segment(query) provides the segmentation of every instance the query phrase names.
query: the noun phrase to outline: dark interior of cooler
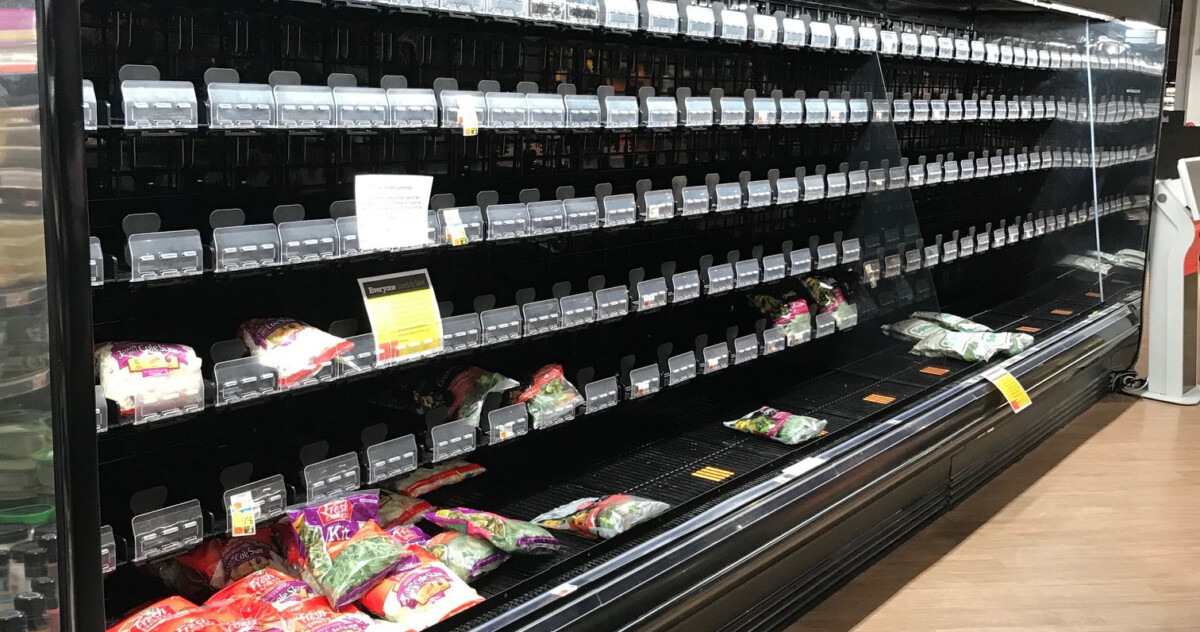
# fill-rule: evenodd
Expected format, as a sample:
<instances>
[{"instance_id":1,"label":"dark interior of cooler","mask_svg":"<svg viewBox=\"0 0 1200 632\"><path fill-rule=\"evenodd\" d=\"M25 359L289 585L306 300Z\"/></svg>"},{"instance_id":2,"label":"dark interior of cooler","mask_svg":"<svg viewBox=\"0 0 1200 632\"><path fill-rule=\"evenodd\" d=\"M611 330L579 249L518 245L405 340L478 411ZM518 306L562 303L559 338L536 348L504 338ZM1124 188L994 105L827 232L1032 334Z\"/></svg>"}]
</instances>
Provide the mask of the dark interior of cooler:
<instances>
[{"instance_id":1,"label":"dark interior of cooler","mask_svg":"<svg viewBox=\"0 0 1200 632\"><path fill-rule=\"evenodd\" d=\"M668 502L671 511L630 533L602 543L562 534L563 550L553 556L516 558L475 585L488 602L443 625L446 629L486 618L565 577L644 541L786 464L860 432L978 368L963 361L917 357L878 329L919 309L948 311L1005 331L1044 337L1078 321L1128 286L1140 287L1140 275L1106 277L1053 265L1065 254L1094 249L1098 230L1091 220L1062 228L1053 239L1025 240L969 258L910 273L888 274L908 252L966 237L968 227L990 232L1091 206L1091 170L1040 170L992 179L910 189L567 235L378 255L264 271L129 284L123 224L131 214L158 213L162 230L209 230L212 210L240 208L249 223L270 223L278 205L302 204L307 218L329 218L331 204L352 198L355 174L406 173L434 175L434 191L469 205L482 190L512 201L531 190L550 200L563 185L589 196L598 184L632 194L643 180L666 189L677 175L697 184L713 173L724 183L782 168L887 167L923 156L1078 144L1083 125L1058 121L612 131L483 133L468 138L453 130L234 134L211 131L133 135L103 124L121 118L118 71L128 64L154 65L167 78L194 82L202 96L208 68L234 68L245 82L264 82L273 70L295 70L305 84L322 85L330 73L346 73L373 87L386 75L403 75L417 87L451 76L463 87L494 79L505 89L530 80L547 92L567 82L586 95L605 85L630 96L645 86L667 95L684 86L705 95L711 88L862 95L951 93L1087 95L1075 73L1022 70L805 50L790 51L535 26L297 2L273 4L91 1L83 2L84 76L94 83L103 123L87 144L90 221L105 253L107 283L94 294L95 340L171 340L191 345L207 360L249 317L288 316L347 335L369 331L356 279L399 270L429 269L443 317L591 291L801 248L860 240L863 260L884 269L881 278L865 278L861 261L808 274L838 280L858 310L858 326L591 414L468 454L487 474L431 494L435 506L470 506L525 520L576 498L626 493ZM544 364L559 363L575 386L613 375L628 390L632 371L765 329L751 296L802 288L796 276L568 330L540 334L270 398L146 425L113 427L100 438L101 512L123 550L133 516L195 497L204 506L206 534L224 533L223 491L271 474L282 473L295 499L303 466L408 433L423 438L435 422L394 405L410 396L405 385L462 364L484 367L523 381ZM721 424L763 405L828 420L824 434L792 447L730 430ZM170 591L135 563L123 563L104 582L110 618ZM1019 12L996 17L978 5L959 12L890 2L893 13L965 31L994 17L997 35L1020 34ZM1149 168L1136 163L1104 170L1094 184L1100 199L1149 188ZM1102 218L1105 249L1142 248L1143 233L1123 229L1136 209ZM1151 121L1097 130L1096 146L1132 145L1154 135Z\"/></svg>"}]
</instances>

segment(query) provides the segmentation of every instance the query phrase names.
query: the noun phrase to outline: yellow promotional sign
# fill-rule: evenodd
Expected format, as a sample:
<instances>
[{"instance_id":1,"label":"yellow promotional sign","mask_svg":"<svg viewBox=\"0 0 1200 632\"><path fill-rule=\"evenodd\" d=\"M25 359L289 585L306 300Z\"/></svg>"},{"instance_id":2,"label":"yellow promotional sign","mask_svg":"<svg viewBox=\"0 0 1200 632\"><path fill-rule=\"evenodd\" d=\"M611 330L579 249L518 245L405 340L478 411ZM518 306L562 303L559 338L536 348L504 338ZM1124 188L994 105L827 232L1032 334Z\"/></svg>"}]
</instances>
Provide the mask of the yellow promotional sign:
<instances>
[{"instance_id":1,"label":"yellow promotional sign","mask_svg":"<svg viewBox=\"0 0 1200 632\"><path fill-rule=\"evenodd\" d=\"M436 298L426 269L360 279L358 280L374 335L381 364L434 353L443 349L441 317Z\"/></svg>"},{"instance_id":2,"label":"yellow promotional sign","mask_svg":"<svg viewBox=\"0 0 1200 632\"><path fill-rule=\"evenodd\" d=\"M1005 397L1015 413L1019 412L1031 405L1032 401L1027 392L1017 379L1006 370L1002 368L998 368L982 373L984 377L994 384Z\"/></svg>"}]
</instances>

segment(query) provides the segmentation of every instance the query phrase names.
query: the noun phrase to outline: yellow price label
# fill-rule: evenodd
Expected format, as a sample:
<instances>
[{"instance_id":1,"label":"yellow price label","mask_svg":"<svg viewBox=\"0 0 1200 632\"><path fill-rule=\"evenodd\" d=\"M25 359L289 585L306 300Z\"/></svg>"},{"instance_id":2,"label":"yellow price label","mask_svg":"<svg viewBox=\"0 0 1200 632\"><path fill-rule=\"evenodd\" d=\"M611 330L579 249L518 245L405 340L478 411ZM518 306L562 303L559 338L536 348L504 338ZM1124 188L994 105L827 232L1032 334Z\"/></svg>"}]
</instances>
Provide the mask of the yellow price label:
<instances>
[{"instance_id":1,"label":"yellow price label","mask_svg":"<svg viewBox=\"0 0 1200 632\"><path fill-rule=\"evenodd\" d=\"M1003 368L998 368L984 372L983 376L991 382L1004 395L1014 412L1018 413L1032 404L1032 400L1023 386L1013 375Z\"/></svg>"},{"instance_id":2,"label":"yellow price label","mask_svg":"<svg viewBox=\"0 0 1200 632\"><path fill-rule=\"evenodd\" d=\"M232 537L242 537L251 536L256 533L256 524L253 512L242 511L233 514Z\"/></svg>"},{"instance_id":3,"label":"yellow price label","mask_svg":"<svg viewBox=\"0 0 1200 632\"><path fill-rule=\"evenodd\" d=\"M251 536L256 533L257 506L251 493L247 492L235 495L230 500L230 517L231 521L230 530L232 537L242 537Z\"/></svg>"}]
</instances>

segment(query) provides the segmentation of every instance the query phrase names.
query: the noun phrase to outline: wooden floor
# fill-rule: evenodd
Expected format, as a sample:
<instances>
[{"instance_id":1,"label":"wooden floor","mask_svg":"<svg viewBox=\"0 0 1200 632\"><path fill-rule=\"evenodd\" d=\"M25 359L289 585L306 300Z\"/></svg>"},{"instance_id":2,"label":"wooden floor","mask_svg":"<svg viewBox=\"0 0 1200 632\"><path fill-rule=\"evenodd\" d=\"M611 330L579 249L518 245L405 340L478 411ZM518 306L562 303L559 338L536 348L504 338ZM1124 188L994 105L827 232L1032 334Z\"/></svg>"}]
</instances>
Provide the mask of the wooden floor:
<instances>
[{"instance_id":1,"label":"wooden floor","mask_svg":"<svg viewBox=\"0 0 1200 632\"><path fill-rule=\"evenodd\" d=\"M1200 410L1110 396L836 593L790 628L788 632L917 632L964 631L1195 632L1200 630Z\"/></svg>"}]
</instances>

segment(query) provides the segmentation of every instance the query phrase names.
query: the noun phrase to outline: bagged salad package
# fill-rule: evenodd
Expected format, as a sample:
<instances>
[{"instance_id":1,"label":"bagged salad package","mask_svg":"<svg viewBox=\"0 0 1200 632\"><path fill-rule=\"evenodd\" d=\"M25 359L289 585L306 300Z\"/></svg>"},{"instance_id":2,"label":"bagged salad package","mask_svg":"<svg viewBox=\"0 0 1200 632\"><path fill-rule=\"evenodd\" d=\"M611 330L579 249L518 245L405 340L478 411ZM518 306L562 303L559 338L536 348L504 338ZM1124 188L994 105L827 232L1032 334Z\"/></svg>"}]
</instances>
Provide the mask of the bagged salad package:
<instances>
[{"instance_id":1,"label":"bagged salad package","mask_svg":"<svg viewBox=\"0 0 1200 632\"><path fill-rule=\"evenodd\" d=\"M372 589L362 599L362 605L370 612L397 625L388 632L419 632L484 601L469 585L429 552L419 547L412 546L404 564Z\"/></svg>"},{"instance_id":2,"label":"bagged salad package","mask_svg":"<svg viewBox=\"0 0 1200 632\"><path fill-rule=\"evenodd\" d=\"M733 421L725 422L725 427L772 439L788 445L796 445L820 435L826 426L827 421L801 415L796 415L764 406Z\"/></svg>"},{"instance_id":3,"label":"bagged salad package","mask_svg":"<svg viewBox=\"0 0 1200 632\"><path fill-rule=\"evenodd\" d=\"M157 618L153 615L140 617L138 623L123 632L224 632L222 619L219 614L206 608L198 607L194 609L180 612ZM113 630L122 629L118 627Z\"/></svg>"},{"instance_id":4,"label":"bagged salad package","mask_svg":"<svg viewBox=\"0 0 1200 632\"><path fill-rule=\"evenodd\" d=\"M315 596L307 583L275 569L268 568L256 572L230 584L217 592L207 601L205 605L232 604L242 604L244 608L243 613L248 616L261 612L256 605L267 605L279 612Z\"/></svg>"},{"instance_id":5,"label":"bagged salad package","mask_svg":"<svg viewBox=\"0 0 1200 632\"><path fill-rule=\"evenodd\" d=\"M563 418L574 414L575 409L584 404L585 400L574 386L565 378L562 366L557 364L542 366L533 376L528 388L514 396L513 403L526 403L535 429L539 429Z\"/></svg>"},{"instance_id":6,"label":"bagged salad package","mask_svg":"<svg viewBox=\"0 0 1200 632\"><path fill-rule=\"evenodd\" d=\"M406 545L426 546L430 538L426 533L416 526L395 526L397 527L388 528L387 532L395 539Z\"/></svg>"},{"instance_id":7,"label":"bagged salad package","mask_svg":"<svg viewBox=\"0 0 1200 632\"><path fill-rule=\"evenodd\" d=\"M378 522L385 529L413 524L422 517L424 513L434 510L432 505L427 501L402 494L395 493L384 490L380 492L379 518Z\"/></svg>"},{"instance_id":8,"label":"bagged salad package","mask_svg":"<svg viewBox=\"0 0 1200 632\"><path fill-rule=\"evenodd\" d=\"M358 492L342 497L288 509L288 515L297 538L304 579L312 586L320 588L334 608L341 608L356 601L376 583L389 574L400 563L405 552L405 546L377 526L378 492Z\"/></svg>"},{"instance_id":9,"label":"bagged salad package","mask_svg":"<svg viewBox=\"0 0 1200 632\"><path fill-rule=\"evenodd\" d=\"M532 522L549 529L568 530L583 537L609 539L627 531L637 525L656 517L670 508L666 503L628 495L612 495L601 498L583 498L554 509L534 518Z\"/></svg>"},{"instance_id":10,"label":"bagged salad package","mask_svg":"<svg viewBox=\"0 0 1200 632\"><path fill-rule=\"evenodd\" d=\"M916 343L939 332L947 330L935 322L914 318L910 318L894 323L881 325L881 330L885 335L905 342Z\"/></svg>"},{"instance_id":11,"label":"bagged salad package","mask_svg":"<svg viewBox=\"0 0 1200 632\"><path fill-rule=\"evenodd\" d=\"M507 553L537 554L555 552L560 545L556 538L540 526L528 522L510 519L493 513L465 508L440 509L425 515L425 519L443 528L482 537L499 549Z\"/></svg>"},{"instance_id":12,"label":"bagged salad package","mask_svg":"<svg viewBox=\"0 0 1200 632\"><path fill-rule=\"evenodd\" d=\"M500 395L519 386L518 382L502 375L473 366L468 367L456 366L450 368L432 382L422 382L403 389L402 398L410 398L414 412L421 414L442 406L447 407L447 419L465 421L474 427L478 427L488 396L492 394Z\"/></svg>"},{"instance_id":13,"label":"bagged salad package","mask_svg":"<svg viewBox=\"0 0 1200 632\"><path fill-rule=\"evenodd\" d=\"M1070 267L1089 272L1093 272L1105 276L1110 274L1114 266L1110 263L1105 262L1094 256L1067 254L1058 263L1059 266Z\"/></svg>"},{"instance_id":14,"label":"bagged salad package","mask_svg":"<svg viewBox=\"0 0 1200 632\"><path fill-rule=\"evenodd\" d=\"M278 384L280 388L290 387L318 373L324 364L331 361L340 354L353 348L353 343L291 318L278 317L255 319L245 322L238 328L238 335L250 352L262 364L278 371Z\"/></svg>"},{"instance_id":15,"label":"bagged salad package","mask_svg":"<svg viewBox=\"0 0 1200 632\"><path fill-rule=\"evenodd\" d=\"M421 467L398 480L384 484L388 489L402 495L415 498L422 496L442 487L464 481L482 474L487 470L482 466L457 459L448 461L428 467Z\"/></svg>"},{"instance_id":16,"label":"bagged salad package","mask_svg":"<svg viewBox=\"0 0 1200 632\"><path fill-rule=\"evenodd\" d=\"M778 297L765 294L755 295L750 299L760 312L765 315L773 326L784 335L790 345L806 341L811 337L812 319L808 302L795 291L789 291Z\"/></svg>"},{"instance_id":17,"label":"bagged salad package","mask_svg":"<svg viewBox=\"0 0 1200 632\"><path fill-rule=\"evenodd\" d=\"M261 531L251 536L234 538L219 538L207 541L190 552L177 556L178 562L202 574L214 589L219 589L252 573L268 568L284 571L284 562L275 552L269 532Z\"/></svg>"},{"instance_id":18,"label":"bagged salad package","mask_svg":"<svg viewBox=\"0 0 1200 632\"><path fill-rule=\"evenodd\" d=\"M147 397L158 400L175 398L203 391L200 359L192 348L184 345L143 342L111 342L97 345L94 350L95 369L103 392L106 398L117 403L123 416L134 414L138 397Z\"/></svg>"},{"instance_id":19,"label":"bagged salad package","mask_svg":"<svg viewBox=\"0 0 1200 632\"><path fill-rule=\"evenodd\" d=\"M927 357L942 357L953 358L971 362L988 361L999 353L1010 357L1023 351L1033 344L1034 340L1031 335L1019 333L974 333L947 331L943 330L922 340L915 345L910 352L915 355Z\"/></svg>"},{"instance_id":20,"label":"bagged salad package","mask_svg":"<svg viewBox=\"0 0 1200 632\"><path fill-rule=\"evenodd\" d=\"M844 291L837 281L829 278L817 277L809 277L804 280L804 284L813 297L819 308L818 314L832 313L837 327L839 330L850 325L850 320L853 309L846 297Z\"/></svg>"},{"instance_id":21,"label":"bagged salad package","mask_svg":"<svg viewBox=\"0 0 1200 632\"><path fill-rule=\"evenodd\" d=\"M200 607L181 597L169 597L152 604L134 613L113 627L108 628L108 632L147 632L154 629L156 625L178 614L198 610Z\"/></svg>"},{"instance_id":22,"label":"bagged salad package","mask_svg":"<svg viewBox=\"0 0 1200 632\"><path fill-rule=\"evenodd\" d=\"M329 547L330 563L328 570L316 579L333 608L341 608L351 604L357 600L397 566L405 552L405 546L380 528L372 521L368 521L354 536L343 542L338 542Z\"/></svg>"},{"instance_id":23,"label":"bagged salad package","mask_svg":"<svg viewBox=\"0 0 1200 632\"><path fill-rule=\"evenodd\" d=\"M456 531L446 531L430 539L425 547L431 554L444 564L460 578L469 583L497 568L510 556L493 545L485 538Z\"/></svg>"},{"instance_id":24,"label":"bagged salad package","mask_svg":"<svg viewBox=\"0 0 1200 632\"><path fill-rule=\"evenodd\" d=\"M329 609L328 604L323 598L316 597L296 604L280 613L283 624L283 629L287 632L366 632L373 624L371 618L359 612L341 612Z\"/></svg>"},{"instance_id":25,"label":"bagged salad package","mask_svg":"<svg viewBox=\"0 0 1200 632\"><path fill-rule=\"evenodd\" d=\"M947 313L929 312L923 312L920 311L912 313L911 317L933 323L945 329L959 332L982 333L993 332L991 328L964 318Z\"/></svg>"}]
</instances>

